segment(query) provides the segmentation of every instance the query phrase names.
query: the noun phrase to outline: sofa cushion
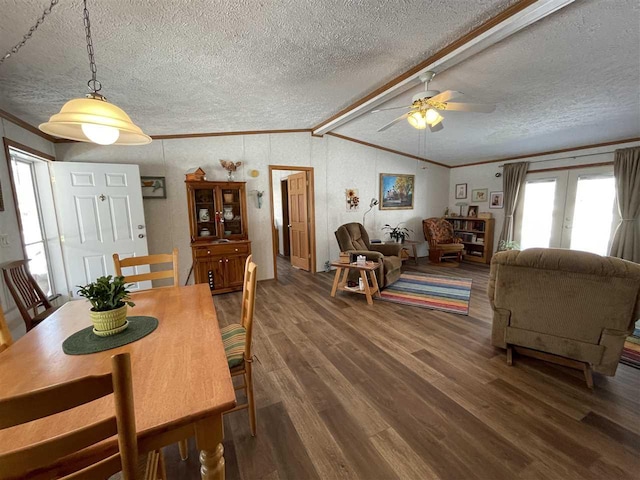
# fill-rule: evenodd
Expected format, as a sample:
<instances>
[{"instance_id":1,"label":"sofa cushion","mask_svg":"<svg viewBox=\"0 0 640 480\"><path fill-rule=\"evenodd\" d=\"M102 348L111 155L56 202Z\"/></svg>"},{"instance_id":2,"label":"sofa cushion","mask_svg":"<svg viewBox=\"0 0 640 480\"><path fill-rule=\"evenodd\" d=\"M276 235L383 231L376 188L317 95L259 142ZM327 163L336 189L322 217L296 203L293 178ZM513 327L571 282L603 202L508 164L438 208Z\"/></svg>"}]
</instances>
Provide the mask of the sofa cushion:
<instances>
[{"instance_id":1,"label":"sofa cushion","mask_svg":"<svg viewBox=\"0 0 640 480\"><path fill-rule=\"evenodd\" d=\"M243 363L244 357L246 338L246 330L241 324L231 324L221 329L221 333L229 368L232 368Z\"/></svg>"}]
</instances>

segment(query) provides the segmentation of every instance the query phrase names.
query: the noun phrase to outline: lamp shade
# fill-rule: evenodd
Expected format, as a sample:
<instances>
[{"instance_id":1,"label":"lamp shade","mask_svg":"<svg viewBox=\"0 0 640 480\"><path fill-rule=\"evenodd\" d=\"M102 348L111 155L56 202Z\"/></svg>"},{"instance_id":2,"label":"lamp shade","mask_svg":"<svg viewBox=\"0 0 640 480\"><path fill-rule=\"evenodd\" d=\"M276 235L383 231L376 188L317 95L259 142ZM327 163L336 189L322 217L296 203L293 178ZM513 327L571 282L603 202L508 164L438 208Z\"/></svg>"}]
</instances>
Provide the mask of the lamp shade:
<instances>
[{"instance_id":1,"label":"lamp shade","mask_svg":"<svg viewBox=\"0 0 640 480\"><path fill-rule=\"evenodd\" d=\"M133 123L127 114L120 108L101 99L88 97L70 100L64 105L59 113L52 116L48 122L39 125L40 130L53 136L84 142L124 145L142 145L150 143L152 139ZM114 134L116 129L119 135Z\"/></svg>"},{"instance_id":2,"label":"lamp shade","mask_svg":"<svg viewBox=\"0 0 640 480\"><path fill-rule=\"evenodd\" d=\"M407 119L408 121L414 128L419 129L424 129L428 126L423 115L420 111L414 111Z\"/></svg>"}]
</instances>

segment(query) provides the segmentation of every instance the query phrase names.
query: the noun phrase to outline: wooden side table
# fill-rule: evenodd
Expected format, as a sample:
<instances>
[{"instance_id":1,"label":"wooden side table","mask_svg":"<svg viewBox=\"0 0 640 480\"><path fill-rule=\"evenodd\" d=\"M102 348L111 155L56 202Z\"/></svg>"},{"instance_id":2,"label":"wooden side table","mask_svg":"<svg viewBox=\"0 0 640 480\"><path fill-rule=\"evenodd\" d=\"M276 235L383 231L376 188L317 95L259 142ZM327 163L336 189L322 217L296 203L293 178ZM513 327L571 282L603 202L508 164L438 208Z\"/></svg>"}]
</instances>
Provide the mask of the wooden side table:
<instances>
[{"instance_id":1,"label":"wooden side table","mask_svg":"<svg viewBox=\"0 0 640 480\"><path fill-rule=\"evenodd\" d=\"M401 259L404 263L411 255L409 253L409 248L411 248L413 254L413 258L416 265L418 265L417 246L423 243L422 241L405 240L401 245L403 246L401 253ZM389 243L388 241L384 243ZM390 243L395 243L394 241Z\"/></svg>"},{"instance_id":2,"label":"wooden side table","mask_svg":"<svg viewBox=\"0 0 640 480\"><path fill-rule=\"evenodd\" d=\"M335 297L337 290L353 293L364 294L369 305L373 305L373 296L375 295L380 298L379 288L376 275L376 271L379 265L378 263L369 261L364 265L359 265L355 263L341 263L334 261L331 266L337 267L332 289L331 293L331 297ZM364 290L360 290L356 288L347 287L347 280L349 272L351 269L359 270L364 286ZM368 272L373 286L369 287L369 282L367 276ZM342 273L342 279L339 278Z\"/></svg>"}]
</instances>

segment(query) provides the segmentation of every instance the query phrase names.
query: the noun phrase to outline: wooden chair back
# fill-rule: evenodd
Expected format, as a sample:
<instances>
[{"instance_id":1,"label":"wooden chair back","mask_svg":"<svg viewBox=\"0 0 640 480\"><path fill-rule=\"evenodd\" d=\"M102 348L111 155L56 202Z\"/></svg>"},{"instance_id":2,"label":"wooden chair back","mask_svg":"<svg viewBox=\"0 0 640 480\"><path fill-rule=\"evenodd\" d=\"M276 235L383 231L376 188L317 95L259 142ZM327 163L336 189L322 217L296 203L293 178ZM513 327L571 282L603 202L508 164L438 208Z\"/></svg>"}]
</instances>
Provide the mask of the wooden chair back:
<instances>
[{"instance_id":1,"label":"wooden chair back","mask_svg":"<svg viewBox=\"0 0 640 480\"><path fill-rule=\"evenodd\" d=\"M254 312L257 281L257 266L252 260L252 255L250 255L245 262L245 268L242 300L241 315L241 319L240 324L246 329L245 355L245 359L251 359L252 328Z\"/></svg>"},{"instance_id":2,"label":"wooden chair back","mask_svg":"<svg viewBox=\"0 0 640 480\"><path fill-rule=\"evenodd\" d=\"M86 427L62 435L54 436L49 439L22 449L0 455L0 472L10 478L27 478L31 472L38 471L38 478L59 478L57 472L61 468L60 459L106 439L117 434L119 450L116 454L98 460L93 464L62 477L67 479L106 478L121 470L124 480L135 480L138 458L132 383L130 354L122 353L112 357L112 373L86 377L47 387L21 395L0 400L0 429L5 429L69 410L111 394L114 395L115 415Z\"/></svg>"},{"instance_id":3,"label":"wooden chair back","mask_svg":"<svg viewBox=\"0 0 640 480\"><path fill-rule=\"evenodd\" d=\"M4 313L0 304L0 352L1 352L8 348L13 342L12 336L8 328L4 314Z\"/></svg>"},{"instance_id":4,"label":"wooden chair back","mask_svg":"<svg viewBox=\"0 0 640 480\"><path fill-rule=\"evenodd\" d=\"M27 265L29 260L18 260L6 264L2 266L4 280L22 316L26 326L27 331L31 330L35 325L34 318L40 313L37 309L42 308L46 310L53 307L29 271Z\"/></svg>"},{"instance_id":5,"label":"wooden chair back","mask_svg":"<svg viewBox=\"0 0 640 480\"><path fill-rule=\"evenodd\" d=\"M172 263L172 268L167 270L157 271L141 274L136 274L125 276L125 282L134 282L172 278L174 286L179 286L178 272L178 249L174 248L171 254L159 254L136 257L132 257L121 259L117 253L113 255L115 271L117 276L122 276L122 268L133 267L144 265L151 265Z\"/></svg>"}]
</instances>

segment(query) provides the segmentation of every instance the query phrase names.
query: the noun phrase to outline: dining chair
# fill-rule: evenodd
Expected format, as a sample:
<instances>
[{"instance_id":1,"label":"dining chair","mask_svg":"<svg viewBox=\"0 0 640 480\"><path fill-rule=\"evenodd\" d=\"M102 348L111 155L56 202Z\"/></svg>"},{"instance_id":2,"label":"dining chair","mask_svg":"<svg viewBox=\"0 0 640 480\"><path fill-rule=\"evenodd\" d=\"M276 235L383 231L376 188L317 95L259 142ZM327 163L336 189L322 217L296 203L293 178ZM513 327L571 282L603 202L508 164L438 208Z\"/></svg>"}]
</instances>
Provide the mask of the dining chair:
<instances>
[{"instance_id":1,"label":"dining chair","mask_svg":"<svg viewBox=\"0 0 640 480\"><path fill-rule=\"evenodd\" d=\"M26 331L29 331L59 308L52 305L47 297L44 293L28 270L28 260L18 260L7 263L2 266L4 280L25 323Z\"/></svg>"},{"instance_id":2,"label":"dining chair","mask_svg":"<svg viewBox=\"0 0 640 480\"><path fill-rule=\"evenodd\" d=\"M4 314L4 313L0 304L0 352L1 352L8 348L13 342L12 336L8 328Z\"/></svg>"},{"instance_id":3,"label":"dining chair","mask_svg":"<svg viewBox=\"0 0 640 480\"><path fill-rule=\"evenodd\" d=\"M228 325L220 329L230 372L232 377L243 376L243 384L234 387L235 390L244 390L247 398L247 403L240 405L224 413L229 413L248 408L251 435L256 436L256 410L254 398L252 374L252 366L253 360L251 351L253 318L255 305L257 265L252 262L252 255L249 255L245 262L244 279L241 309L240 323ZM188 454L188 445L186 439L179 442L179 448L181 459L186 461Z\"/></svg>"},{"instance_id":4,"label":"dining chair","mask_svg":"<svg viewBox=\"0 0 640 480\"><path fill-rule=\"evenodd\" d=\"M157 254L145 256L131 257L121 259L117 253L113 254L115 272L117 276L123 276L122 271L123 268L140 266L172 263L172 268L170 269L139 274L135 273L131 275L125 275L125 282L137 282L163 279L168 278L172 278L174 287L179 285L178 256L178 249L174 248L171 254Z\"/></svg>"},{"instance_id":5,"label":"dining chair","mask_svg":"<svg viewBox=\"0 0 640 480\"><path fill-rule=\"evenodd\" d=\"M124 480L133 480L137 478L138 462L138 450L136 433L130 353L122 353L111 357L112 373L84 377L0 400L0 429L6 429L73 409L111 394L114 395L115 415L78 430L52 437L36 444L0 455L0 470L5 478L29 478L37 471L37 478L106 478L120 471ZM74 466L68 459L70 455L109 438L116 435L118 439L118 451L110 456L95 458L92 465L81 464ZM163 464L160 472L151 468L152 475L144 478L165 478ZM160 458L157 454L150 458Z\"/></svg>"}]
</instances>

